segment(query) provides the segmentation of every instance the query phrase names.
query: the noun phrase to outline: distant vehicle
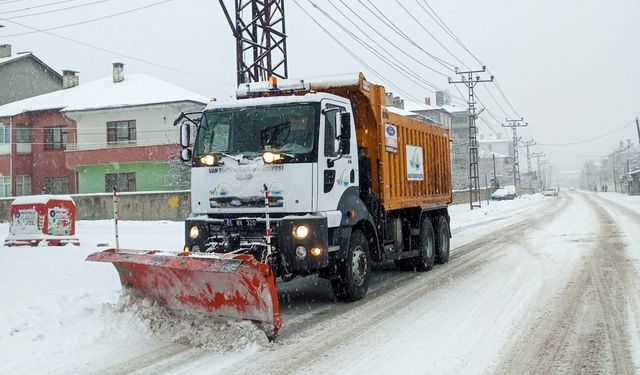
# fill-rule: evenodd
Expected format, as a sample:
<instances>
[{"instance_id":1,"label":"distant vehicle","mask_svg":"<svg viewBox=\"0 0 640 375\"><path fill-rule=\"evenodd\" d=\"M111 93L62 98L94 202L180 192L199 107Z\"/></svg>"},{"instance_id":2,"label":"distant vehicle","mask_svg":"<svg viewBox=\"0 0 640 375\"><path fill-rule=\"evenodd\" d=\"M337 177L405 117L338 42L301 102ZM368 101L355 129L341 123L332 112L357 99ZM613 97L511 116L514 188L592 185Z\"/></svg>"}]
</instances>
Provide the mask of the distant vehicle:
<instances>
[{"instance_id":1,"label":"distant vehicle","mask_svg":"<svg viewBox=\"0 0 640 375\"><path fill-rule=\"evenodd\" d=\"M494 200L510 200L514 199L516 195L515 192L515 188L512 189L513 186L506 186L503 188L498 189L491 194L491 199Z\"/></svg>"},{"instance_id":2,"label":"distant vehicle","mask_svg":"<svg viewBox=\"0 0 640 375\"><path fill-rule=\"evenodd\" d=\"M557 188L545 188L543 191L543 196L558 196L559 192L559 189Z\"/></svg>"}]
</instances>

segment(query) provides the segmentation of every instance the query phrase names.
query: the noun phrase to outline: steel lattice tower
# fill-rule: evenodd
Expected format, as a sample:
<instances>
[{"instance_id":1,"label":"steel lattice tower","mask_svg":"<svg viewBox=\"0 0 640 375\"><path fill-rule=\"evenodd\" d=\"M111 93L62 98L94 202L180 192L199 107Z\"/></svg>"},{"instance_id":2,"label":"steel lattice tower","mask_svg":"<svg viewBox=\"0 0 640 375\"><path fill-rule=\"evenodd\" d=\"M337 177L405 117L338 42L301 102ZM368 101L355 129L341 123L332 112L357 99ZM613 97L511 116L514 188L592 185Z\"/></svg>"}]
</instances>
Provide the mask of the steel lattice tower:
<instances>
[{"instance_id":1,"label":"steel lattice tower","mask_svg":"<svg viewBox=\"0 0 640 375\"><path fill-rule=\"evenodd\" d=\"M453 81L450 77L448 80L450 84L464 84L468 89L468 97L469 135L469 184L470 206L471 211L475 207L481 207L481 197L479 183L478 160L478 148L476 120L477 116L475 103L476 99L474 92L474 88L477 83L488 82L492 82L494 78L492 75L489 79L481 80L479 75L474 77L474 73L482 73L486 71L486 67L483 65L482 70L460 71L456 68L455 73L461 75L461 81Z\"/></svg>"},{"instance_id":2,"label":"steel lattice tower","mask_svg":"<svg viewBox=\"0 0 640 375\"><path fill-rule=\"evenodd\" d=\"M236 40L237 66L237 84L265 81L272 75L282 79L286 79L288 75L285 19L284 0L235 0L235 25L232 21L223 1L219 0L221 6Z\"/></svg>"},{"instance_id":3,"label":"steel lattice tower","mask_svg":"<svg viewBox=\"0 0 640 375\"><path fill-rule=\"evenodd\" d=\"M514 181L514 185L517 190L520 186L520 178L519 159L518 144L520 139L518 138L517 131L517 127L527 127L528 123L521 124L524 119L522 118L518 120L512 120L506 119L507 124L501 125L504 127L508 127L512 128L513 134L514 160L513 169Z\"/></svg>"}]
</instances>

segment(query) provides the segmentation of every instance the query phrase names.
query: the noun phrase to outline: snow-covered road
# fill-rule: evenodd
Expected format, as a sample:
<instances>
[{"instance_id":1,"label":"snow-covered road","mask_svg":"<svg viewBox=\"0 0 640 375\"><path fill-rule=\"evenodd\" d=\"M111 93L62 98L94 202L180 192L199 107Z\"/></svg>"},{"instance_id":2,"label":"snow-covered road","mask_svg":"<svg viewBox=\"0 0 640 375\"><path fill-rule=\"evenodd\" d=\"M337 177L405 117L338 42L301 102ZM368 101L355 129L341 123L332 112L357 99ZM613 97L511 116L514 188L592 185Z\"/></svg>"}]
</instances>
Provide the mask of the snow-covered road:
<instances>
[{"instance_id":1,"label":"snow-covered road","mask_svg":"<svg viewBox=\"0 0 640 375\"><path fill-rule=\"evenodd\" d=\"M335 303L326 281L311 277L278 285L285 325L277 341L270 345L252 325L203 322L191 317L170 319L148 306L120 301L118 276L111 266L83 262L84 256L95 249L95 243L110 241L111 222L81 222L78 228L83 245L79 248L0 249L0 353L13 353L0 361L0 373L121 373L154 374L268 373L369 374L404 373L639 373L640 367L640 198L616 195L564 191L558 198L524 197L511 202L495 202L471 212L466 205L451 206L453 236L451 261L426 273L403 273L386 264L376 268L367 299L353 304ZM120 233L124 246L173 250L181 246L183 223L163 222L157 223L124 222ZM0 225L1 236L8 228Z\"/></svg>"}]
</instances>

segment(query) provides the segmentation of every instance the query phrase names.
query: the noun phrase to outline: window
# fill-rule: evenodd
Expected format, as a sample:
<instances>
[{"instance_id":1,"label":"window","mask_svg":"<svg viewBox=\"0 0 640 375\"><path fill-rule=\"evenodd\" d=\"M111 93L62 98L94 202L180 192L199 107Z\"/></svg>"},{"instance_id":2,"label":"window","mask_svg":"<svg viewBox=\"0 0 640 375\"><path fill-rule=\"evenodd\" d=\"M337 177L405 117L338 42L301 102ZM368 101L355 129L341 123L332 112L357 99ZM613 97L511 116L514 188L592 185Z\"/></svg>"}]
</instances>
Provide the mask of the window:
<instances>
[{"instance_id":1,"label":"window","mask_svg":"<svg viewBox=\"0 0 640 375\"><path fill-rule=\"evenodd\" d=\"M22 125L16 125L16 151L20 154L31 153L32 133L30 128L26 127L23 123Z\"/></svg>"},{"instance_id":2,"label":"window","mask_svg":"<svg viewBox=\"0 0 640 375\"><path fill-rule=\"evenodd\" d=\"M336 121L339 111L337 110L333 110L325 112L325 121L324 144L324 155L331 157L336 156L336 138L337 134L336 125L337 121ZM327 108L334 107L332 106L327 106Z\"/></svg>"},{"instance_id":3,"label":"window","mask_svg":"<svg viewBox=\"0 0 640 375\"><path fill-rule=\"evenodd\" d=\"M68 132L67 128L58 127L60 128L44 128L45 144L45 150L62 150L66 149L67 141L67 136Z\"/></svg>"},{"instance_id":4,"label":"window","mask_svg":"<svg viewBox=\"0 0 640 375\"><path fill-rule=\"evenodd\" d=\"M117 191L123 192L127 192L136 191L136 173L114 173L112 174L105 174L105 191L109 192L113 191L114 186Z\"/></svg>"},{"instance_id":5,"label":"window","mask_svg":"<svg viewBox=\"0 0 640 375\"><path fill-rule=\"evenodd\" d=\"M16 195L19 196L26 195L30 195L32 194L31 187L31 176L29 175L17 175L16 178Z\"/></svg>"},{"instance_id":6,"label":"window","mask_svg":"<svg viewBox=\"0 0 640 375\"><path fill-rule=\"evenodd\" d=\"M8 176L0 176L0 197L8 197L12 196L11 191L11 178Z\"/></svg>"},{"instance_id":7,"label":"window","mask_svg":"<svg viewBox=\"0 0 640 375\"><path fill-rule=\"evenodd\" d=\"M44 182L44 194L68 194L68 177L45 177Z\"/></svg>"},{"instance_id":8,"label":"window","mask_svg":"<svg viewBox=\"0 0 640 375\"><path fill-rule=\"evenodd\" d=\"M2 123L0 123L0 143L10 143L11 141L11 131L10 126L5 125Z\"/></svg>"},{"instance_id":9,"label":"window","mask_svg":"<svg viewBox=\"0 0 640 375\"><path fill-rule=\"evenodd\" d=\"M19 143L30 143L32 142L31 133L31 129L26 127L24 125L20 126L16 126L16 142Z\"/></svg>"},{"instance_id":10,"label":"window","mask_svg":"<svg viewBox=\"0 0 640 375\"><path fill-rule=\"evenodd\" d=\"M129 121L121 121L107 122L107 143L135 143L136 139L136 123L134 119Z\"/></svg>"}]
</instances>

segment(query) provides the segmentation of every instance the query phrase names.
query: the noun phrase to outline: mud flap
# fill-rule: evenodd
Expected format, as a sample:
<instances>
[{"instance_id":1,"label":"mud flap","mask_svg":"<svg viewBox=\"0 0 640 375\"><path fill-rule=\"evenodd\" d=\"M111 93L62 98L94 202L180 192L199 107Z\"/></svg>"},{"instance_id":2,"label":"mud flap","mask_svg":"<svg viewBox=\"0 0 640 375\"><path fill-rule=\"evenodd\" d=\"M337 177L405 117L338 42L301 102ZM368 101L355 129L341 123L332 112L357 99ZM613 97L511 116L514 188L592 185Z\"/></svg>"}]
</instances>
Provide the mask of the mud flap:
<instances>
[{"instance_id":1,"label":"mud flap","mask_svg":"<svg viewBox=\"0 0 640 375\"><path fill-rule=\"evenodd\" d=\"M90 254L85 260L92 261L113 263L118 273L124 291L138 297L150 297L170 310L195 311L233 318L251 320L259 324L270 339L275 338L281 326L281 321L274 274L269 265L258 261L251 255L172 253L153 251L107 249L103 251Z\"/></svg>"}]
</instances>

